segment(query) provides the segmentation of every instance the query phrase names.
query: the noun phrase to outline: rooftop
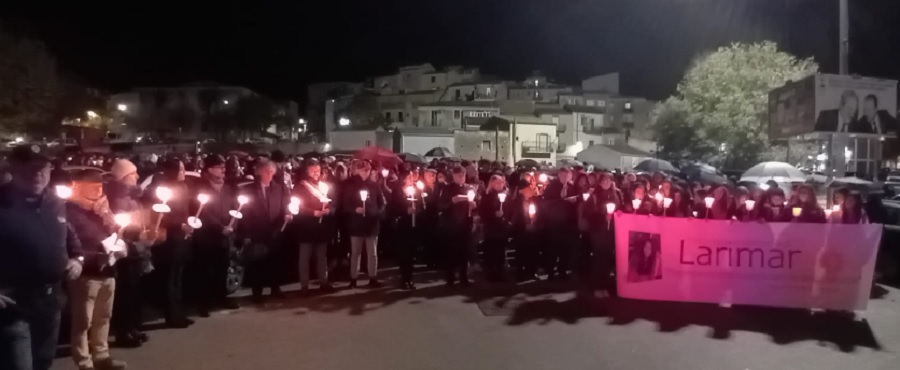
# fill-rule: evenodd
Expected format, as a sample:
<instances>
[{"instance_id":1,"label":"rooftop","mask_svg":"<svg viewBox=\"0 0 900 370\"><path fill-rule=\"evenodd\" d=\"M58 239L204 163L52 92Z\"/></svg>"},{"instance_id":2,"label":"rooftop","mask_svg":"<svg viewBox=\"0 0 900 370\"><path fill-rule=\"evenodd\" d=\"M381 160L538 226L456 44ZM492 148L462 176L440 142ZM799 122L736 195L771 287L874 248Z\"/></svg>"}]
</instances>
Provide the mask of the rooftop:
<instances>
[{"instance_id":1,"label":"rooftop","mask_svg":"<svg viewBox=\"0 0 900 370\"><path fill-rule=\"evenodd\" d=\"M445 102L436 102L419 105L419 107L468 107L491 108L499 108L499 105L492 101L447 101Z\"/></svg>"},{"instance_id":2,"label":"rooftop","mask_svg":"<svg viewBox=\"0 0 900 370\"><path fill-rule=\"evenodd\" d=\"M631 156L635 156L650 157L651 154L630 146L626 144L614 144L610 145L604 144L600 144L602 146L615 151L621 154Z\"/></svg>"}]
</instances>

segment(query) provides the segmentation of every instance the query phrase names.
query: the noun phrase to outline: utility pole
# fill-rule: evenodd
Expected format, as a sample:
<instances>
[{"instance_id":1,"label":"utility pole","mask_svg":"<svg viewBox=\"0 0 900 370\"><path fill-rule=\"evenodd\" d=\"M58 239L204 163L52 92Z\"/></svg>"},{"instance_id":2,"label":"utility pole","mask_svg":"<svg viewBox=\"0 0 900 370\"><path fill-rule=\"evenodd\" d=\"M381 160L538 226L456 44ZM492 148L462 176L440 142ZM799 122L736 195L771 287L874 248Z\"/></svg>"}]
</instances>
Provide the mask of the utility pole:
<instances>
[{"instance_id":1,"label":"utility pole","mask_svg":"<svg viewBox=\"0 0 900 370\"><path fill-rule=\"evenodd\" d=\"M849 75L849 7L848 0L839 0L839 75ZM829 132L827 142L828 158L827 162L828 166L826 173L828 182L834 178L837 165L836 159L846 160L842 152L840 156L834 156L834 134Z\"/></svg>"}]
</instances>

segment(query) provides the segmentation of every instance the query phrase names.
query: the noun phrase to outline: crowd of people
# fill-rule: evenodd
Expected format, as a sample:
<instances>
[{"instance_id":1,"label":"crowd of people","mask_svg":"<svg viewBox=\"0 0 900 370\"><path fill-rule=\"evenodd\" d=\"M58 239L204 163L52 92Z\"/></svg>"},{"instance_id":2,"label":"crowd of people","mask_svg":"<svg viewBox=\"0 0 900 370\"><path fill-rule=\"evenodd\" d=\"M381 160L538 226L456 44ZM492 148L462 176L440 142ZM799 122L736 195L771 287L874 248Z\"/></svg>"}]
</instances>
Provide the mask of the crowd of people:
<instances>
[{"instance_id":1,"label":"crowd of people","mask_svg":"<svg viewBox=\"0 0 900 370\"><path fill-rule=\"evenodd\" d=\"M0 188L0 369L49 369L56 348L63 291L69 297L72 357L80 369L123 369L125 364L110 357L108 340L111 329L118 344L134 348L149 338L141 330L143 304L154 301L171 328L186 328L192 325L186 306L191 305L202 318L215 309L239 307L228 297L227 276L234 259L241 261L254 304L282 295L281 287L298 274L302 294L309 294L314 274L317 289L329 293L338 287L355 290L364 271L368 288L383 287L378 258L387 255L400 267L399 289L416 290L416 271L441 270L447 285L472 286L470 266L480 266L489 282L579 279L596 290L614 294L615 212L756 222L868 223L860 195L844 190L834 192L833 207L821 208L813 188L800 184L787 196L777 183L751 189L729 185L712 186L679 180L662 173L638 174L561 167L549 173L532 168L512 168L496 162L445 162L421 164L387 160L288 157L278 151L266 156L223 156L215 154L133 158L101 157L53 160L30 148L18 148L9 156L8 177ZM104 167L109 175L87 169L65 171L74 164ZM140 180L153 176L148 186L142 188ZM186 171L199 171L200 178L186 176Z\"/></svg>"}]
</instances>

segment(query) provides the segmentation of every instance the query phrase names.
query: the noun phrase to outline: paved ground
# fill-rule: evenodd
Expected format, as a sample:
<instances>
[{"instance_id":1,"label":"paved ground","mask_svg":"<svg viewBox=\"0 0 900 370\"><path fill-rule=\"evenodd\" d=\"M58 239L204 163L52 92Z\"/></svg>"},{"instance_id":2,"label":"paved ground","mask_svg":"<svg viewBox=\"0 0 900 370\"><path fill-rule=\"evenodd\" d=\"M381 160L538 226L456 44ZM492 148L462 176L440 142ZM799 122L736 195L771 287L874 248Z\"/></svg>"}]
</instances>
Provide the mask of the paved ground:
<instances>
[{"instance_id":1,"label":"paved ground","mask_svg":"<svg viewBox=\"0 0 900 370\"><path fill-rule=\"evenodd\" d=\"M220 312L186 330L152 329L150 342L140 349L113 351L115 356L129 362L131 369L254 369L620 369L900 369L900 290L887 287L882 298L873 300L868 311L855 321L838 315L812 314L803 311L744 307L723 308L713 305L634 301L618 299L599 299L571 292L572 286L544 282L522 286L484 285L468 289L445 287L434 281L411 293L391 289L342 291L332 295L309 298L292 297L259 309L247 307L233 312ZM54 369L74 369L68 359L60 358Z\"/></svg>"}]
</instances>

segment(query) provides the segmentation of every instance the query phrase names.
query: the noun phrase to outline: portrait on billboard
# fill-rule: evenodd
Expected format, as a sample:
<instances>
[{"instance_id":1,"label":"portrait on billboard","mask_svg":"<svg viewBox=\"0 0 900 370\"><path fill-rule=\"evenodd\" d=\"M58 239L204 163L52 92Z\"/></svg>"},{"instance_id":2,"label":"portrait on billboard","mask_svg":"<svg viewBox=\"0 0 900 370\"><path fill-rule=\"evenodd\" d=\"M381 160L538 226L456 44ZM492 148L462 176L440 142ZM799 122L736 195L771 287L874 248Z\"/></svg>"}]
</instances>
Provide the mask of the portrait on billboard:
<instances>
[{"instance_id":1,"label":"portrait on billboard","mask_svg":"<svg viewBox=\"0 0 900 370\"><path fill-rule=\"evenodd\" d=\"M662 279L662 262L660 234L634 231L629 232L629 266L627 278L627 282L642 282Z\"/></svg>"},{"instance_id":2,"label":"portrait on billboard","mask_svg":"<svg viewBox=\"0 0 900 370\"><path fill-rule=\"evenodd\" d=\"M815 124L815 131L820 132L881 135L894 135L898 128L895 116L896 108L896 82L867 78L861 78L853 76L819 75L816 93L816 102L817 114Z\"/></svg>"}]
</instances>

